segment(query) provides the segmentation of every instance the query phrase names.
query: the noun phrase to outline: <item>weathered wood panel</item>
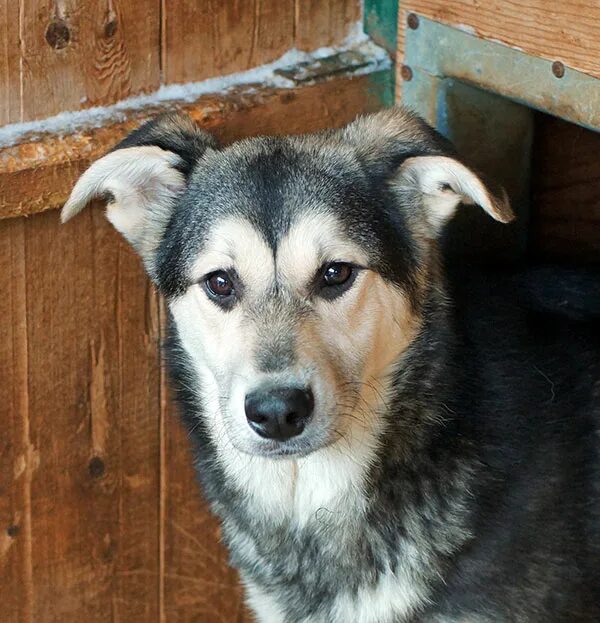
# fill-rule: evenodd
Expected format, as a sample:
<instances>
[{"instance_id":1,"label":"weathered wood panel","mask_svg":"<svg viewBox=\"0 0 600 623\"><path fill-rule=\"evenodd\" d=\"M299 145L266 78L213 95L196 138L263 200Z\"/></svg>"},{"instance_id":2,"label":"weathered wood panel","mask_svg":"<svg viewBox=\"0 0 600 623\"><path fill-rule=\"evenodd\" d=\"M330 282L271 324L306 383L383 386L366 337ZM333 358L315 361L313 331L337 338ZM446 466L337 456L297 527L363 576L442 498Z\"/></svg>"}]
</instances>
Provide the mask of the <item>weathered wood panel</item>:
<instances>
[{"instance_id":1,"label":"weathered wood panel","mask_svg":"<svg viewBox=\"0 0 600 623\"><path fill-rule=\"evenodd\" d=\"M221 2L217 0L196 0L188 2L172 2L162 0L162 57L163 77L165 84L191 82L245 70L274 60L294 46L294 0L269 0L265 2L257 2L253 0L238 0L234 2Z\"/></svg>"},{"instance_id":2,"label":"weathered wood panel","mask_svg":"<svg viewBox=\"0 0 600 623\"><path fill-rule=\"evenodd\" d=\"M374 111L382 106L376 74L353 77L344 77L294 89L266 89L221 96L206 96L191 104L179 106L209 131L214 131L225 143L238 138L266 133L278 133L296 134L344 124L360 113ZM93 128L65 136L50 135L44 139L27 141L17 146L0 149L0 218L30 214L61 206L65 202L76 179L91 162L105 152L144 120L171 107L148 109L129 115L127 121L116 121L100 128Z\"/></svg>"},{"instance_id":3,"label":"weathered wood panel","mask_svg":"<svg viewBox=\"0 0 600 623\"><path fill-rule=\"evenodd\" d=\"M600 261L600 135L556 118L541 114L537 116L532 177L532 238L533 252L538 258L548 260Z\"/></svg>"},{"instance_id":4,"label":"weathered wood panel","mask_svg":"<svg viewBox=\"0 0 600 623\"><path fill-rule=\"evenodd\" d=\"M293 47L309 51L321 47L341 44L354 24L360 20L361 8L359 0L284 0L221 2L214 0L201 0L174 3L162 0L162 63L164 80L167 84L195 81L245 70L275 60Z\"/></svg>"},{"instance_id":5,"label":"weathered wood panel","mask_svg":"<svg viewBox=\"0 0 600 623\"><path fill-rule=\"evenodd\" d=\"M351 28L361 19L361 3L356 0L295 0L295 42L298 49L309 51L324 46L331 46L340 44L349 35Z\"/></svg>"},{"instance_id":6,"label":"weathered wood panel","mask_svg":"<svg viewBox=\"0 0 600 623\"><path fill-rule=\"evenodd\" d=\"M30 442L27 388L27 322L26 318L24 220L0 221L0 318L0 368L2 378L0 384L0 420L2 427L0 438L0 578L0 618L7 623L32 623L33 593L31 555L31 476L38 457Z\"/></svg>"},{"instance_id":7,"label":"weathered wood panel","mask_svg":"<svg viewBox=\"0 0 600 623\"><path fill-rule=\"evenodd\" d=\"M329 0L325 2L286 0L219 2L215 0L197 0L190 2L169 2L165 0L113 0L104 4L89 0L25 0L21 3L2 0L0 9L0 124L38 119L65 111L109 104L129 96L159 88L161 70L166 84L195 81L245 70L274 60L293 47L309 50L328 45L340 44L360 17L360 3L356 0Z\"/></svg>"},{"instance_id":8,"label":"weathered wood panel","mask_svg":"<svg viewBox=\"0 0 600 623\"><path fill-rule=\"evenodd\" d=\"M600 56L600 4L583 0L531 0L524 2L515 0L409 0L400 3L398 37L399 61L403 59L404 35L407 27L407 17L411 12L472 32L480 37L501 42L529 54L553 61L558 59L568 66L600 78L600 66L597 61Z\"/></svg>"},{"instance_id":9,"label":"weathered wood panel","mask_svg":"<svg viewBox=\"0 0 600 623\"><path fill-rule=\"evenodd\" d=\"M0 425L9 432L0 438L0 532L0 620L17 623L89 621L236 623L251 621L244 609L236 574L227 565L227 555L218 541L218 525L203 502L193 472L187 439L172 413L158 361L159 322L155 296L142 272L139 261L107 222L99 206L92 207L62 228L56 211L0 221L0 312L6 321L0 333ZM238 94L187 107L189 114L225 142L259 133L296 133L340 125L363 113L382 107L374 76L340 78L292 90L272 90ZM68 192L78 167L83 167L141 120L134 117L126 123L62 138L56 137L24 148L23 159L7 159L0 194L5 199L44 178L46 186L36 186L40 202ZM49 164L45 172L34 162L36 150ZM30 175L11 182L9 170L15 175Z\"/></svg>"},{"instance_id":10,"label":"weathered wood panel","mask_svg":"<svg viewBox=\"0 0 600 623\"><path fill-rule=\"evenodd\" d=\"M18 18L5 26L20 37L21 95L22 120L38 119L64 111L108 104L131 95L155 89L159 87L160 69L159 65L160 13L159 0L112 0L108 2L97 2L93 0L24 0L20 3L7 1L8 5L19 5Z\"/></svg>"},{"instance_id":11,"label":"weathered wood panel","mask_svg":"<svg viewBox=\"0 0 600 623\"><path fill-rule=\"evenodd\" d=\"M19 22L19 3L12 0L0 0L0 125L19 121L21 117L20 67Z\"/></svg>"},{"instance_id":12,"label":"weathered wood panel","mask_svg":"<svg viewBox=\"0 0 600 623\"><path fill-rule=\"evenodd\" d=\"M13 400L2 401L2 428L16 438L9 454L3 446L0 481L3 489L8 486L11 512L2 514L3 549L13 558L6 573L17 581L0 583L0 611L2 619L40 623L83 620L92 623L126 619L142 623L158 618L158 535L159 423L156 300L144 277L137 259L98 213L91 211L62 228L55 213L49 212L29 221L15 220L2 228L2 247L9 246L13 272L2 273L12 278L11 307L13 352L6 352L3 332L3 354L13 359L2 363L2 392L11 391Z\"/></svg>"},{"instance_id":13,"label":"weathered wood panel","mask_svg":"<svg viewBox=\"0 0 600 623\"><path fill-rule=\"evenodd\" d=\"M110 588L112 618L116 621L153 621L158 615L157 579L159 572L157 549L160 529L158 499L160 483L160 365L157 356L160 334L157 296L146 278L137 256L106 220L101 210L91 210L93 311L94 319L94 336L90 344L89 404L91 457L88 463L88 474L94 475L96 457L101 459L105 466L97 481L105 490L112 524L108 524L103 541L102 558L113 565Z\"/></svg>"}]
</instances>

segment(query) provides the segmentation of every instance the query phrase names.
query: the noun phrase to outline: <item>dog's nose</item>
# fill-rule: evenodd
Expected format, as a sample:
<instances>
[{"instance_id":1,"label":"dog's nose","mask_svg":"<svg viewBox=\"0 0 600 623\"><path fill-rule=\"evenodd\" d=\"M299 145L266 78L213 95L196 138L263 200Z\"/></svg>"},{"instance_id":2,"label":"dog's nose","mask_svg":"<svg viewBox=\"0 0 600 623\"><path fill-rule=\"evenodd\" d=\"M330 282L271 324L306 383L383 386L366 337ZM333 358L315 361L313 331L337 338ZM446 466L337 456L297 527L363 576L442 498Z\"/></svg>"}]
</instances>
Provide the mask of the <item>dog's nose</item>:
<instances>
[{"instance_id":1,"label":"dog's nose","mask_svg":"<svg viewBox=\"0 0 600 623\"><path fill-rule=\"evenodd\" d=\"M312 413L314 405L313 395L311 389L293 388L273 388L256 390L248 394L245 399L245 412L250 427L261 437L283 441L289 439L302 433Z\"/></svg>"}]
</instances>

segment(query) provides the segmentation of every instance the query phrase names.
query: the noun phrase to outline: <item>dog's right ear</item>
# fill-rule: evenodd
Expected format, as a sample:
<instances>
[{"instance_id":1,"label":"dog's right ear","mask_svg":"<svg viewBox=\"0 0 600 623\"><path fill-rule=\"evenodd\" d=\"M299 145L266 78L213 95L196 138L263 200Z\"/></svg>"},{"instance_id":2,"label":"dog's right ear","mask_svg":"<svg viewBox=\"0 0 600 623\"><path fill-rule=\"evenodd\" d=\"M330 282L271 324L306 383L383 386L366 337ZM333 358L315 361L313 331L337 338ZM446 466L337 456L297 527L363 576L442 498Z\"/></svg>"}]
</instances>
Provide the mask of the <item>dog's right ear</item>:
<instances>
[{"instance_id":1,"label":"dog's right ear","mask_svg":"<svg viewBox=\"0 0 600 623\"><path fill-rule=\"evenodd\" d=\"M107 218L124 236L141 256L150 275L154 278L154 257L177 200L185 189L188 177L196 163L202 158L207 149L217 147L214 138L202 130L186 115L170 113L160 116L136 129L110 152L91 165L77 182L61 213L61 220L65 222L82 210L94 199L107 199Z\"/></svg>"}]
</instances>

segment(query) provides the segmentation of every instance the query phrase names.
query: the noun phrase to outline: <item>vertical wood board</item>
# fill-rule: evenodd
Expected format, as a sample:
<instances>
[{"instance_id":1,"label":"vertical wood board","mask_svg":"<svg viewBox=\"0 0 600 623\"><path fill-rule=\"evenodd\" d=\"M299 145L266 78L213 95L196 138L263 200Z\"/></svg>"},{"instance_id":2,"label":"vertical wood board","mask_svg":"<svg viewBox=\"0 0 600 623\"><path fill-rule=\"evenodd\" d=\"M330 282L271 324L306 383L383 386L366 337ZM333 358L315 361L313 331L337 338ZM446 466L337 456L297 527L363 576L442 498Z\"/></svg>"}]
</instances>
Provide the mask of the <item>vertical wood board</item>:
<instances>
[{"instance_id":1,"label":"vertical wood board","mask_svg":"<svg viewBox=\"0 0 600 623\"><path fill-rule=\"evenodd\" d=\"M22 121L44 118L65 111L109 104L121 99L158 88L160 75L159 58L160 23L159 16L159 0L102 0L21 0L18 23L11 22L10 30L16 29L21 39L20 56Z\"/></svg>"},{"instance_id":2,"label":"vertical wood board","mask_svg":"<svg viewBox=\"0 0 600 623\"><path fill-rule=\"evenodd\" d=\"M221 2L217 0L197 0L189 2L173 2L162 0L162 57L163 79L166 84L192 82L245 70L274 60L293 47L294 35L294 0L236 0L232 2Z\"/></svg>"}]
</instances>

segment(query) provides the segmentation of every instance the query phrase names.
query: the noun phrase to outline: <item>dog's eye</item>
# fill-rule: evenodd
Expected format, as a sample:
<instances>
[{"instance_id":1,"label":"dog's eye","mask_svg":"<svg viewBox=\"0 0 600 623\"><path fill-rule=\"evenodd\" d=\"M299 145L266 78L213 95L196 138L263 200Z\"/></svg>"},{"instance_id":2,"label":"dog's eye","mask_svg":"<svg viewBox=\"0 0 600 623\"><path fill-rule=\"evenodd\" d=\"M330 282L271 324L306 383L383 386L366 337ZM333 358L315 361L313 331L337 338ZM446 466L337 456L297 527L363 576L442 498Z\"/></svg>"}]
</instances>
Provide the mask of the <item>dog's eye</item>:
<instances>
[{"instance_id":1,"label":"dog's eye","mask_svg":"<svg viewBox=\"0 0 600 623\"><path fill-rule=\"evenodd\" d=\"M234 292L234 287L231 277L224 271L217 271L207 276L205 283L208 293L215 298L223 298L230 297Z\"/></svg>"},{"instance_id":2,"label":"dog's eye","mask_svg":"<svg viewBox=\"0 0 600 623\"><path fill-rule=\"evenodd\" d=\"M331 262L323 266L318 273L316 287L316 292L319 296L328 300L332 300L340 296L350 288L359 269L356 265L343 262Z\"/></svg>"},{"instance_id":3,"label":"dog's eye","mask_svg":"<svg viewBox=\"0 0 600 623\"><path fill-rule=\"evenodd\" d=\"M353 274L353 268L350 264L338 262L327 265L325 268L322 275L322 287L338 286L347 282Z\"/></svg>"}]
</instances>

